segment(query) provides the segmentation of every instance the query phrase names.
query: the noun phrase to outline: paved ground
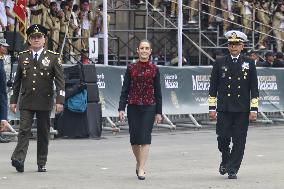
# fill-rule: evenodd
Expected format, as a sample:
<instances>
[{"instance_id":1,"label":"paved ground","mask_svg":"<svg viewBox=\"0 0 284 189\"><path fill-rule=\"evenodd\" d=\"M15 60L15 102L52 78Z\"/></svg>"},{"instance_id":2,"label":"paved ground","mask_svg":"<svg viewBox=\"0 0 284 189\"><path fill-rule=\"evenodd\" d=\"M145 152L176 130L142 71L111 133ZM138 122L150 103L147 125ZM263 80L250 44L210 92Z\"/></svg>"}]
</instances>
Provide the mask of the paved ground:
<instances>
[{"instance_id":1,"label":"paved ground","mask_svg":"<svg viewBox=\"0 0 284 189\"><path fill-rule=\"evenodd\" d=\"M21 174L16 172L10 165L9 158L16 143L0 144L0 189L8 188L11 189L85 189L89 188L106 189L145 189L149 188L162 189L216 189L233 189L237 188L244 189L284 189L284 126L278 126L276 127L253 127L249 129L248 138L244 160L238 176L238 180L228 180L226 176L219 175L217 170L220 158L220 155L216 148L217 144L214 130L164 132L154 132L153 137L153 143L151 147L150 157L147 163L146 172L146 181L139 181L135 174L135 165L129 144L129 138L126 132L116 135L112 135L108 133L104 133L104 138L100 140L93 140L83 139L79 140L63 139L59 139L51 141L48 162L48 173L40 173L36 172L36 141L31 141L28 155L25 167L25 173Z\"/></svg>"}]
</instances>

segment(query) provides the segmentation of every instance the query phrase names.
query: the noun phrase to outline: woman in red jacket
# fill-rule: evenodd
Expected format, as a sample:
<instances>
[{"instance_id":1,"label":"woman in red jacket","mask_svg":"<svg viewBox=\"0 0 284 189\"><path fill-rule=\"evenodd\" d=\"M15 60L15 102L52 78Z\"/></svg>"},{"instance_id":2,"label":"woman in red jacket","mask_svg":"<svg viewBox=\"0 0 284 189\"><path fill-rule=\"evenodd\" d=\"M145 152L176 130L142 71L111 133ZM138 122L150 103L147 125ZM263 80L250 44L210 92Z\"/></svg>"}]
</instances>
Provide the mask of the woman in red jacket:
<instances>
[{"instance_id":1,"label":"woman in red jacket","mask_svg":"<svg viewBox=\"0 0 284 189\"><path fill-rule=\"evenodd\" d=\"M122 121L125 117L125 106L127 105L127 115L129 127L130 139L131 146L136 159L136 173L139 180L145 180L145 172L144 167L149 153L149 149L151 142L151 136L153 125L161 122L162 118L162 98L160 82L160 74L158 68L148 60L152 51L150 42L146 40L142 40L139 44L137 51L139 59L136 63L128 65L125 75L119 103L119 116Z\"/></svg>"}]
</instances>

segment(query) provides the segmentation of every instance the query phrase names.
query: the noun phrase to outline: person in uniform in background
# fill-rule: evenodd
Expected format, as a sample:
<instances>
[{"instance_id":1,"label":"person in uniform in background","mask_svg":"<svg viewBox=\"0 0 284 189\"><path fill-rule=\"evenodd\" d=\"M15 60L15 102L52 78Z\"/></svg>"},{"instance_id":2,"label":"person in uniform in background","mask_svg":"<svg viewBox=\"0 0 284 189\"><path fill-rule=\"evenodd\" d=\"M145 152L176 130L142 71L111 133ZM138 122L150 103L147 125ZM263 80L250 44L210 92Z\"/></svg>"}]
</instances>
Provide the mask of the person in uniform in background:
<instances>
[{"instance_id":1,"label":"person in uniform in background","mask_svg":"<svg viewBox=\"0 0 284 189\"><path fill-rule=\"evenodd\" d=\"M54 90L53 88L54 82L56 87L56 101L55 110L57 114L63 110L63 106L65 94L64 88L65 89L63 72L60 58L58 53L44 49L45 37L47 33L46 29L41 25L32 25L27 29L28 41L30 45L30 50L24 51L19 54L18 65L12 91L10 102L10 108L13 113L16 113L16 109L19 96L20 96L19 106L20 114L20 125L17 145L11 157L12 162L12 166L14 166L18 172L24 172L24 165L29 143L29 138L33 121L34 115L36 115L37 123L37 158L38 172L46 172L46 166L48 150L50 123L50 114L53 107L54 99L53 94Z\"/></svg>"},{"instance_id":2,"label":"person in uniform in background","mask_svg":"<svg viewBox=\"0 0 284 189\"><path fill-rule=\"evenodd\" d=\"M5 5L3 0L0 0L0 32L2 31L6 31L7 23L7 17L5 9Z\"/></svg>"},{"instance_id":3,"label":"person in uniform in background","mask_svg":"<svg viewBox=\"0 0 284 189\"><path fill-rule=\"evenodd\" d=\"M9 46L4 38L0 38L0 118L1 122L0 127L0 132L5 131L6 131L9 124L7 120L8 120L8 107L6 85L6 73L4 67L4 55L8 54L7 53L7 47L9 47ZM0 143L6 143L10 141L8 140L1 135L1 132L0 134Z\"/></svg>"},{"instance_id":4,"label":"person in uniform in background","mask_svg":"<svg viewBox=\"0 0 284 189\"><path fill-rule=\"evenodd\" d=\"M266 39L268 34L270 34L271 30L269 27L271 22L272 13L270 13L270 6L271 2L263 0L260 1L260 6L258 10L257 11L257 17L260 23L260 29L259 29L261 33L259 34L259 38L258 42L259 46L259 49L264 49L266 48L265 39Z\"/></svg>"},{"instance_id":5,"label":"person in uniform in background","mask_svg":"<svg viewBox=\"0 0 284 189\"><path fill-rule=\"evenodd\" d=\"M208 0L208 9L209 13L208 18L208 29L211 30L215 29L214 23L215 19L214 15L216 15L216 9L215 5L216 1L215 3L216 0Z\"/></svg>"},{"instance_id":6,"label":"person in uniform in background","mask_svg":"<svg viewBox=\"0 0 284 189\"><path fill-rule=\"evenodd\" d=\"M6 13L7 17L7 31L14 31L14 27L15 19L14 11L13 10L15 2L14 0L7 0L5 6Z\"/></svg>"},{"instance_id":7,"label":"person in uniform in background","mask_svg":"<svg viewBox=\"0 0 284 189\"><path fill-rule=\"evenodd\" d=\"M248 35L252 30L252 18L253 8L253 4L252 0L242 1L244 0L238 0L236 4L237 8L241 9L240 10L240 14L242 15L242 20L243 30L246 35Z\"/></svg>"},{"instance_id":8,"label":"person in uniform in background","mask_svg":"<svg viewBox=\"0 0 284 189\"><path fill-rule=\"evenodd\" d=\"M71 14L71 22L73 23L74 27L73 33L72 34L72 38L73 36L72 42L74 46L73 51L76 54L74 55L78 55L80 54L81 46L81 38L80 40L81 34L81 25L79 17L79 14L80 10L79 5L75 4L74 3L73 8Z\"/></svg>"},{"instance_id":9,"label":"person in uniform in background","mask_svg":"<svg viewBox=\"0 0 284 189\"><path fill-rule=\"evenodd\" d=\"M256 120L258 108L258 98L259 96L257 74L255 64L251 59L242 55L241 52L244 47L244 42L247 41L247 36L242 32L234 30L226 32L225 36L228 40L228 49L231 54L216 60L213 66L210 80L209 97L209 118L213 120L217 119L216 129L218 145L218 149L222 154L222 160L219 169L220 174L223 175L228 173L228 179L237 179L237 174L243 158L246 141L249 120ZM230 147L231 140L233 144L231 150Z\"/></svg>"},{"instance_id":10,"label":"person in uniform in background","mask_svg":"<svg viewBox=\"0 0 284 189\"><path fill-rule=\"evenodd\" d=\"M188 1L189 11L189 17L188 22L189 24L193 24L197 23L196 17L198 16L199 2L198 0L190 0Z\"/></svg>"},{"instance_id":11,"label":"person in uniform in background","mask_svg":"<svg viewBox=\"0 0 284 189\"><path fill-rule=\"evenodd\" d=\"M36 24L41 24L43 25L45 23L46 19L45 11L46 9L41 0L29 0L29 6L28 4L30 11L30 23L31 25Z\"/></svg>"},{"instance_id":12,"label":"person in uniform in background","mask_svg":"<svg viewBox=\"0 0 284 189\"><path fill-rule=\"evenodd\" d=\"M47 13L46 24L47 28L51 29L50 30L51 39L50 46L49 48L53 50L53 51L57 51L59 50L58 47L60 46L59 43L60 22L60 19L62 19L64 15L63 11L58 11L57 4L56 2L51 2L50 5L50 11L49 9Z\"/></svg>"},{"instance_id":13,"label":"person in uniform in background","mask_svg":"<svg viewBox=\"0 0 284 189\"><path fill-rule=\"evenodd\" d=\"M263 64L259 65L262 67L273 67L275 58L275 54L273 52L269 51L267 53L266 51L265 57L265 61L261 63Z\"/></svg>"},{"instance_id":14,"label":"person in uniform in background","mask_svg":"<svg viewBox=\"0 0 284 189\"><path fill-rule=\"evenodd\" d=\"M92 11L90 9L89 2L87 0L83 0L85 1L82 1L81 6L82 11L79 13L81 14L80 17L82 18L81 21L81 26L82 44L82 48L87 50L89 47L89 42L88 40L90 36L91 31L91 23L93 20L93 16L94 18Z\"/></svg>"},{"instance_id":15,"label":"person in uniform in background","mask_svg":"<svg viewBox=\"0 0 284 189\"><path fill-rule=\"evenodd\" d=\"M284 38L284 3L281 3L277 5L276 8L273 13L272 24L274 34L276 38L276 46L277 52L282 52L283 46L283 42L284 41L280 40Z\"/></svg>"},{"instance_id":16,"label":"person in uniform in background","mask_svg":"<svg viewBox=\"0 0 284 189\"><path fill-rule=\"evenodd\" d=\"M144 167L148 157L151 140L151 136L153 125L161 122L162 118L162 98L160 82L160 74L158 68L148 60L152 51L150 42L147 40L142 40L139 44L137 51L139 58L138 62L133 64L128 65L124 78L120 99L118 111L119 111L119 117L122 122L125 118L125 108L128 103L127 112L130 136L130 141L133 153L136 159L136 173L139 180L145 180L145 172Z\"/></svg>"},{"instance_id":17,"label":"person in uniform in background","mask_svg":"<svg viewBox=\"0 0 284 189\"><path fill-rule=\"evenodd\" d=\"M96 14L94 18L94 35L104 34L102 33L104 32L103 29L104 29L103 26L103 6L104 5L100 4L97 9ZM109 27L110 20L110 16L108 13L107 15L107 27Z\"/></svg>"}]
</instances>

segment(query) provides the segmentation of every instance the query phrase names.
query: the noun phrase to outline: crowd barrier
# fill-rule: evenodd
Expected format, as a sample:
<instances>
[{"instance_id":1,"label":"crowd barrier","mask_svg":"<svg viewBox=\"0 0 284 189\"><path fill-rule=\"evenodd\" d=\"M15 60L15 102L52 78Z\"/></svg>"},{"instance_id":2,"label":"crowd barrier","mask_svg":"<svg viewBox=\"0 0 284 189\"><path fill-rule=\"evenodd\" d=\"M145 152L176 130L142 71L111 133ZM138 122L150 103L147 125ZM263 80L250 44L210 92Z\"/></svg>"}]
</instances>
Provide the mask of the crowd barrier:
<instances>
[{"instance_id":1,"label":"crowd barrier","mask_svg":"<svg viewBox=\"0 0 284 189\"><path fill-rule=\"evenodd\" d=\"M210 75L212 67L208 66L185 67L181 68L162 66L159 67L160 73L163 101L163 113L172 115L183 114L199 114L208 113L208 92L210 84ZM97 82L99 89L100 100L102 107L102 117L118 117L118 104L125 71L127 67L98 65L96 66L97 78ZM280 112L284 110L284 81L283 68L257 68L258 78L258 87L260 92L259 103L259 112ZM15 115L9 112L9 119L14 120L19 118L19 114ZM14 66L14 70L16 70L16 66Z\"/></svg>"}]
</instances>

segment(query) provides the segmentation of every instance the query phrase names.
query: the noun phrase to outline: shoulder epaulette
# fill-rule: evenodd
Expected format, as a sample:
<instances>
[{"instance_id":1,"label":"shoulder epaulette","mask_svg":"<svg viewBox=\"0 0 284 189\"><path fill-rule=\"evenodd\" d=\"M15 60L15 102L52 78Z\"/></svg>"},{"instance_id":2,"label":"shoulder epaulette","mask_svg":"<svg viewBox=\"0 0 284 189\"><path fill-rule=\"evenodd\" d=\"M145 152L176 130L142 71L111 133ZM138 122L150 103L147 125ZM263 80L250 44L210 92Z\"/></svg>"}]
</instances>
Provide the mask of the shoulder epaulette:
<instances>
[{"instance_id":1,"label":"shoulder epaulette","mask_svg":"<svg viewBox=\"0 0 284 189\"><path fill-rule=\"evenodd\" d=\"M47 50L48 52L56 55L59 55L59 53L49 50Z\"/></svg>"},{"instance_id":2,"label":"shoulder epaulette","mask_svg":"<svg viewBox=\"0 0 284 189\"><path fill-rule=\"evenodd\" d=\"M19 52L19 54L23 54L29 52L29 50L27 50Z\"/></svg>"}]
</instances>

